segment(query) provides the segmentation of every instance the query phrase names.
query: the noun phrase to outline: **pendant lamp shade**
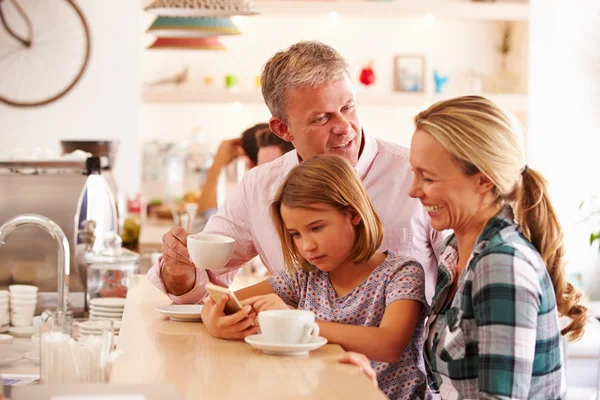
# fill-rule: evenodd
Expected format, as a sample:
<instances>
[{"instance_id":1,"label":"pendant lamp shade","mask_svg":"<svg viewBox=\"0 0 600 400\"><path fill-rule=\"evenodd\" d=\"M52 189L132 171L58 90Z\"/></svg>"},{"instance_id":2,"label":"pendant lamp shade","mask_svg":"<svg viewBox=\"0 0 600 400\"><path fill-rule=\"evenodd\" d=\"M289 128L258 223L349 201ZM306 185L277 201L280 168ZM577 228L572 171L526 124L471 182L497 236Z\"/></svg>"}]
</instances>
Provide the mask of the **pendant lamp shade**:
<instances>
[{"instance_id":1,"label":"pendant lamp shade","mask_svg":"<svg viewBox=\"0 0 600 400\"><path fill-rule=\"evenodd\" d=\"M158 37L147 49L168 49L191 50L226 50L226 49L217 37Z\"/></svg>"},{"instance_id":2,"label":"pendant lamp shade","mask_svg":"<svg viewBox=\"0 0 600 400\"><path fill-rule=\"evenodd\" d=\"M241 34L240 30L236 27L229 17L178 17L158 16L146 32L160 37L206 37L224 35L237 35Z\"/></svg>"},{"instance_id":3,"label":"pendant lamp shade","mask_svg":"<svg viewBox=\"0 0 600 400\"><path fill-rule=\"evenodd\" d=\"M261 13L250 0L154 0L150 5L145 8L146 11L162 16L197 17L218 17L240 15L253 15Z\"/></svg>"}]
</instances>

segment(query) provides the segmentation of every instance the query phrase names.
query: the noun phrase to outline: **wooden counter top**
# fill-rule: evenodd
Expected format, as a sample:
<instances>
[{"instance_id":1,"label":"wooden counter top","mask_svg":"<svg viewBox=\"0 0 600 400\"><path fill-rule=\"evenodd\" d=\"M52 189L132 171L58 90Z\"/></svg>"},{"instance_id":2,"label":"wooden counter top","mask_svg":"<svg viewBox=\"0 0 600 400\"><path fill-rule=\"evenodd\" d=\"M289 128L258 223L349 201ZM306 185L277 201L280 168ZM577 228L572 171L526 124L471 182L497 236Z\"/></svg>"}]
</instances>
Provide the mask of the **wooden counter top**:
<instances>
[{"instance_id":1,"label":"wooden counter top","mask_svg":"<svg viewBox=\"0 0 600 400\"><path fill-rule=\"evenodd\" d=\"M173 322L153 309L157 306L171 303L168 297L150 284L144 276L140 275L134 277L128 293L118 345L125 352L116 362L111 375L110 383L174 383L184 399L342 399L350 398L365 399L386 399L385 395L381 392L354 366L337 364L336 357L344 351L337 345L327 345L304 356L289 357L266 355L242 341L231 341L215 339L207 333L202 322Z\"/></svg>"}]
</instances>

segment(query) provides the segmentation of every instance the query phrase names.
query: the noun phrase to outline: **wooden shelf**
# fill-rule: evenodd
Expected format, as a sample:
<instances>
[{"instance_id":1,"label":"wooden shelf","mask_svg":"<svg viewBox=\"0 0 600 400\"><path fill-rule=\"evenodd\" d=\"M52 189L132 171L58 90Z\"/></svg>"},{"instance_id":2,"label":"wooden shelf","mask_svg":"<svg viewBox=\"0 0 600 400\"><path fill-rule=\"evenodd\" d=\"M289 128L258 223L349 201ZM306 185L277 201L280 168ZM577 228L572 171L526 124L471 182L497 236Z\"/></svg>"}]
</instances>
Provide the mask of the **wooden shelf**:
<instances>
[{"instance_id":1,"label":"wooden shelf","mask_svg":"<svg viewBox=\"0 0 600 400\"><path fill-rule=\"evenodd\" d=\"M143 102L159 104L180 103L228 104L234 103L264 105L262 94L258 90L237 93L225 91L204 92L200 90L184 89L176 89L168 90L163 89L143 92ZM387 93L365 92L357 92L356 95L358 104L363 107L373 106L378 107L416 107L421 108L440 100L461 95L457 93L441 94L403 93L393 92ZM489 98L508 110L515 112L526 112L528 107L528 96L521 94L485 94L480 94Z\"/></svg>"},{"instance_id":2,"label":"wooden shelf","mask_svg":"<svg viewBox=\"0 0 600 400\"><path fill-rule=\"evenodd\" d=\"M266 15L284 14L297 16L302 15L313 15L336 12L341 15L366 17L393 18L416 16L422 16L426 14L431 14L437 18L482 20L523 21L529 21L529 2L472 2L468 0L457 1L425 0L360 1L353 0L321 1L291 0L276 0L270 1L260 0L255 3L259 9Z\"/></svg>"}]
</instances>

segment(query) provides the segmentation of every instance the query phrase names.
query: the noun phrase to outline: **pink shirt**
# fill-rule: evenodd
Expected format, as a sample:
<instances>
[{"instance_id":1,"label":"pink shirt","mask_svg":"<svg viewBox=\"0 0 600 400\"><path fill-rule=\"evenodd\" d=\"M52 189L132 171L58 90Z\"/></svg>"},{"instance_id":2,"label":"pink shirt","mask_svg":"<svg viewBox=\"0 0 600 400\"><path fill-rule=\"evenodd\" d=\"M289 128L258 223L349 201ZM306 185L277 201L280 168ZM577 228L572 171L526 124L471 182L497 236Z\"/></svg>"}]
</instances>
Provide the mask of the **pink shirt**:
<instances>
[{"instance_id":1,"label":"pink shirt","mask_svg":"<svg viewBox=\"0 0 600 400\"><path fill-rule=\"evenodd\" d=\"M203 232L224 235L234 238L236 242L234 252L228 264L221 270L207 270L197 269L195 287L189 292L181 296L167 295L176 303L198 303L206 296L205 286L209 281L220 286L229 286L240 267L257 255L273 275L284 268L280 242L270 217L269 206L279 186L289 171L300 162L295 149L272 162L254 168L248 172L232 194L228 197L215 215L210 218ZM364 148L354 168L361 179L384 225L385 233L381 251L389 250L416 258L423 266L425 273L425 291L427 302L431 300L435 287L438 252L444 237L430 227L429 218L419 201L408 196L408 190L412 180L412 172L408 159L409 150L403 147L376 139L364 133ZM163 264L162 258L148 273L148 279L157 287L167 293L159 274Z\"/></svg>"}]
</instances>

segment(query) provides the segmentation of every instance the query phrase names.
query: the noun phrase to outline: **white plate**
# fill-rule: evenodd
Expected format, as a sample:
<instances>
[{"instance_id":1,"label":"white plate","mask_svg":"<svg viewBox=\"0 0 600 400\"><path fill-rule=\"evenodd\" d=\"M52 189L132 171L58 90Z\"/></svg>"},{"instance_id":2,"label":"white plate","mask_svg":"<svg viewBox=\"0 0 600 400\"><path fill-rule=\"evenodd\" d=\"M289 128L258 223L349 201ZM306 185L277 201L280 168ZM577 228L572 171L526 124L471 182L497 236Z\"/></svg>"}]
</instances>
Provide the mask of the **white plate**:
<instances>
[{"instance_id":1,"label":"white plate","mask_svg":"<svg viewBox=\"0 0 600 400\"><path fill-rule=\"evenodd\" d=\"M89 313L90 317L102 317L109 318L122 319L123 315L124 314L114 314L98 313L93 311Z\"/></svg>"},{"instance_id":2,"label":"white plate","mask_svg":"<svg viewBox=\"0 0 600 400\"><path fill-rule=\"evenodd\" d=\"M11 364L23 358L23 355L20 354L15 351L8 348L2 348L0 352L0 366L6 366Z\"/></svg>"},{"instance_id":3,"label":"white plate","mask_svg":"<svg viewBox=\"0 0 600 400\"><path fill-rule=\"evenodd\" d=\"M111 324L107 321L101 321L89 320L87 321L82 322L78 325L80 330L101 331L104 329L109 329Z\"/></svg>"},{"instance_id":4,"label":"white plate","mask_svg":"<svg viewBox=\"0 0 600 400\"><path fill-rule=\"evenodd\" d=\"M92 311L100 312L119 313L123 313L124 311L124 307L114 307L98 306L90 305L89 310Z\"/></svg>"},{"instance_id":5,"label":"white plate","mask_svg":"<svg viewBox=\"0 0 600 400\"><path fill-rule=\"evenodd\" d=\"M90 320L99 321L97 320L112 321L121 321L122 319L122 317L108 317L102 316L90 315Z\"/></svg>"},{"instance_id":6,"label":"white plate","mask_svg":"<svg viewBox=\"0 0 600 400\"><path fill-rule=\"evenodd\" d=\"M104 314L117 317L123 315L123 310L109 310L104 308L100 309L92 307L91 309L90 307L90 314Z\"/></svg>"},{"instance_id":7,"label":"white plate","mask_svg":"<svg viewBox=\"0 0 600 400\"><path fill-rule=\"evenodd\" d=\"M172 320L177 321L201 321L201 312L203 305L198 304L194 305L188 304L181 305L175 304L171 304L163 306L157 307L156 306L155 310L167 316Z\"/></svg>"},{"instance_id":8,"label":"white plate","mask_svg":"<svg viewBox=\"0 0 600 400\"><path fill-rule=\"evenodd\" d=\"M9 329L9 333L15 337L31 337L35 332L35 328L32 326L16 326Z\"/></svg>"},{"instance_id":9,"label":"white plate","mask_svg":"<svg viewBox=\"0 0 600 400\"><path fill-rule=\"evenodd\" d=\"M264 342L262 334L254 334L256 335L251 335L245 338L246 343L250 344L251 346L260 350L267 354L278 355L287 355L291 356L307 354L310 351L318 349L327 343L327 339L319 336L319 337L308 343L298 344L288 344L268 343Z\"/></svg>"},{"instance_id":10,"label":"white plate","mask_svg":"<svg viewBox=\"0 0 600 400\"><path fill-rule=\"evenodd\" d=\"M125 304L125 298L107 297L105 298L97 298L90 300L90 304L94 306L100 306L108 308L117 308L121 309L124 308Z\"/></svg>"}]
</instances>

